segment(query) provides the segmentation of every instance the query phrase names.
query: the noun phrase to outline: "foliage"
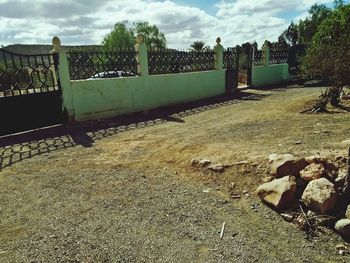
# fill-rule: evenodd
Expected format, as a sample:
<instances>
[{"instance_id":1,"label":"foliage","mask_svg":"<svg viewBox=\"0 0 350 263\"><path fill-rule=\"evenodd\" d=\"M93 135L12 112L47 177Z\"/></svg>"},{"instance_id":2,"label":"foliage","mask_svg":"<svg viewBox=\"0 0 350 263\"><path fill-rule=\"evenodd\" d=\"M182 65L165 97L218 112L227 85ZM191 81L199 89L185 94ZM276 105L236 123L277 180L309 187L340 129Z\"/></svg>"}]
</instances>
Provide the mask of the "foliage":
<instances>
[{"instance_id":1,"label":"foliage","mask_svg":"<svg viewBox=\"0 0 350 263\"><path fill-rule=\"evenodd\" d=\"M292 22L286 30L278 37L278 41L271 43L271 47L291 47L297 45L308 45L317 31L321 23L332 13L332 9L324 5L315 4L310 8L308 17L299 21L296 23ZM341 3L334 5L341 5Z\"/></svg>"},{"instance_id":2,"label":"foliage","mask_svg":"<svg viewBox=\"0 0 350 263\"><path fill-rule=\"evenodd\" d=\"M314 4L309 11L309 16L303 20L300 20L298 26L300 42L304 44L309 44L314 36L318 30L318 28L321 24L332 12L331 8L326 7L325 5L322 5Z\"/></svg>"},{"instance_id":3,"label":"foliage","mask_svg":"<svg viewBox=\"0 0 350 263\"><path fill-rule=\"evenodd\" d=\"M136 33L142 35L144 39L144 41L148 49L155 49L153 48L160 49L165 49L166 47L166 39L164 33L160 32L160 31L156 25L151 25L147 22L138 22L134 24Z\"/></svg>"},{"instance_id":4,"label":"foliage","mask_svg":"<svg viewBox=\"0 0 350 263\"><path fill-rule=\"evenodd\" d=\"M298 25L292 22L286 30L279 36L277 44L282 47L295 46L299 41L299 36Z\"/></svg>"},{"instance_id":5,"label":"foliage","mask_svg":"<svg viewBox=\"0 0 350 263\"><path fill-rule=\"evenodd\" d=\"M204 41L194 41L192 45L191 43L191 48L194 52L195 51L199 52L208 50L211 48L208 46L206 46Z\"/></svg>"},{"instance_id":6,"label":"foliage","mask_svg":"<svg viewBox=\"0 0 350 263\"><path fill-rule=\"evenodd\" d=\"M311 44L303 61L303 69L307 77L324 79L331 87L328 91L327 96L324 98L334 106L337 106L340 101L339 97L344 86L350 83L350 26L350 5L341 5L336 9L322 22L312 40Z\"/></svg>"},{"instance_id":7,"label":"foliage","mask_svg":"<svg viewBox=\"0 0 350 263\"><path fill-rule=\"evenodd\" d=\"M120 50L133 48L136 43L136 35L141 34L148 49L155 48L160 49L164 49L166 46L166 39L164 33L160 32L160 31L156 25L152 25L147 22L139 22L133 23L133 27L130 27L128 21L116 22L113 30L105 36L102 43L105 48L110 49L115 49Z\"/></svg>"},{"instance_id":8,"label":"foliage","mask_svg":"<svg viewBox=\"0 0 350 263\"><path fill-rule=\"evenodd\" d=\"M114 28L110 33L105 36L103 41L102 43L105 48L110 49L110 50L115 49L119 50L132 48L135 44L136 43L136 39L134 31L134 29L130 28L129 29L127 25L128 21L124 21L122 22L117 22L114 27Z\"/></svg>"}]
</instances>

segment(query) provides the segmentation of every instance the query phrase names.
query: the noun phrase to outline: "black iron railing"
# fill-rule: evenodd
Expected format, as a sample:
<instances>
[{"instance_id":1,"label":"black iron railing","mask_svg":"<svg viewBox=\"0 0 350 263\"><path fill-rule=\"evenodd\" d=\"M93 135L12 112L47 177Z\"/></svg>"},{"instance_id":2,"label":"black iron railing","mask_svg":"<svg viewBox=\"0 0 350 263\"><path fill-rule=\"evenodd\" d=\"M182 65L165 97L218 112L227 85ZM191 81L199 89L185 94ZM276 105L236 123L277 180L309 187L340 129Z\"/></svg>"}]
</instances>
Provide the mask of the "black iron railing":
<instances>
[{"instance_id":1,"label":"black iron railing","mask_svg":"<svg viewBox=\"0 0 350 263\"><path fill-rule=\"evenodd\" d=\"M288 62L289 50L287 49L270 49L269 56L269 64L281 64L286 63Z\"/></svg>"},{"instance_id":2,"label":"black iron railing","mask_svg":"<svg viewBox=\"0 0 350 263\"><path fill-rule=\"evenodd\" d=\"M239 60L238 59L239 53L238 55L238 50L235 48L228 48L224 51L223 56L223 61L224 63L223 68L226 69L237 69L238 67Z\"/></svg>"},{"instance_id":3,"label":"black iron railing","mask_svg":"<svg viewBox=\"0 0 350 263\"><path fill-rule=\"evenodd\" d=\"M105 78L126 77L135 76L138 74L137 70L137 66L136 51L132 49L132 50L117 51L95 50L91 51L87 51L71 50L67 52L67 57L68 59L70 76L71 80L92 79Z\"/></svg>"},{"instance_id":4,"label":"black iron railing","mask_svg":"<svg viewBox=\"0 0 350 263\"><path fill-rule=\"evenodd\" d=\"M264 64L264 54L262 50L255 50L254 53L254 66L259 66Z\"/></svg>"},{"instance_id":5,"label":"black iron railing","mask_svg":"<svg viewBox=\"0 0 350 263\"><path fill-rule=\"evenodd\" d=\"M153 75L158 74L162 74L183 73L188 72L203 71L214 70L215 66L214 63L214 51L191 51L169 50L148 50L148 56L149 74Z\"/></svg>"},{"instance_id":6,"label":"black iron railing","mask_svg":"<svg viewBox=\"0 0 350 263\"><path fill-rule=\"evenodd\" d=\"M58 54L48 54L26 55L10 52L4 49L0 49L0 97L8 97L20 95L25 95L46 92L55 91L59 89L58 82L58 78L56 68L58 59L57 58Z\"/></svg>"}]
</instances>

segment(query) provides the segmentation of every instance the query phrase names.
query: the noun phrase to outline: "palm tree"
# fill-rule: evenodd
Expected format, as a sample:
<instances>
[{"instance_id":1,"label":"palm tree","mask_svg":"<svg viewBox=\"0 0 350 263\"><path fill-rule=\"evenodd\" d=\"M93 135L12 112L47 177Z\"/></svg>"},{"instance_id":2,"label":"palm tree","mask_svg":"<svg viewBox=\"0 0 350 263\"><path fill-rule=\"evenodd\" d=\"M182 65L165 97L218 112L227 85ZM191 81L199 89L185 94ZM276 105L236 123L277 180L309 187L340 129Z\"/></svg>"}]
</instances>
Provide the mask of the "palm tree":
<instances>
[{"instance_id":1,"label":"palm tree","mask_svg":"<svg viewBox=\"0 0 350 263\"><path fill-rule=\"evenodd\" d=\"M210 47L205 45L205 42L203 41L194 41L192 45L191 43L191 50L199 52L204 51L206 51L210 49Z\"/></svg>"}]
</instances>

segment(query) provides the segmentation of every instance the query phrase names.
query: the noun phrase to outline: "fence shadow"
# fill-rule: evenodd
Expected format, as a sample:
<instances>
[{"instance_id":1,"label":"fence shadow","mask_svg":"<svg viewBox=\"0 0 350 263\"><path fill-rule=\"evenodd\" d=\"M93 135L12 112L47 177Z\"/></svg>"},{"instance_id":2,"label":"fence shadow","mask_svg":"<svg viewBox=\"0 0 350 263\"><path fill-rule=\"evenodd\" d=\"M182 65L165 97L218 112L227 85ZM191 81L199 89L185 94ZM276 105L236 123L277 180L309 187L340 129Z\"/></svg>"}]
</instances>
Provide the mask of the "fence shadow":
<instances>
[{"instance_id":1,"label":"fence shadow","mask_svg":"<svg viewBox=\"0 0 350 263\"><path fill-rule=\"evenodd\" d=\"M66 149L80 145L84 147L92 147L95 141L120 133L132 130L144 128L168 122L184 123L183 117L189 116L213 109L249 100L259 100L268 95L260 95L241 91L235 94L221 96L192 103L188 103L137 114L100 121L88 122L71 126L67 125L32 131L26 133L0 138L0 170L27 159L40 155L47 155L52 152L62 149Z\"/></svg>"}]
</instances>

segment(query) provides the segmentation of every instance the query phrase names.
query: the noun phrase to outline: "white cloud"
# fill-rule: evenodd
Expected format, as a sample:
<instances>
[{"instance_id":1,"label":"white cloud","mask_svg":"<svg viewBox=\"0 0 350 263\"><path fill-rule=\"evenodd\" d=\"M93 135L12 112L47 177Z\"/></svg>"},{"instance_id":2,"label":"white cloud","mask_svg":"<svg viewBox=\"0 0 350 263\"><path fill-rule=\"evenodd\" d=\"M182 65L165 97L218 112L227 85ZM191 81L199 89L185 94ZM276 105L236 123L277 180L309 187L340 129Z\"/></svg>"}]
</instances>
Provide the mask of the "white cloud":
<instances>
[{"instance_id":1,"label":"white cloud","mask_svg":"<svg viewBox=\"0 0 350 263\"><path fill-rule=\"evenodd\" d=\"M21 43L50 43L52 36L58 35L64 44L96 44L101 43L103 36L111 30L117 21L127 20L132 21L145 20L157 25L166 35L169 47L186 48L195 40L203 40L209 45L213 45L217 36L221 37L225 46L234 46L241 43L255 40L261 43L266 39L274 40L287 27L290 22L280 17L280 13L288 11L298 12L302 16L313 3L327 3L332 1L326 0L223 0L216 5L217 11L213 16L196 7L178 4L173 1L147 0L53 0L49 1L43 0L0 0L0 44Z\"/></svg>"}]
</instances>

